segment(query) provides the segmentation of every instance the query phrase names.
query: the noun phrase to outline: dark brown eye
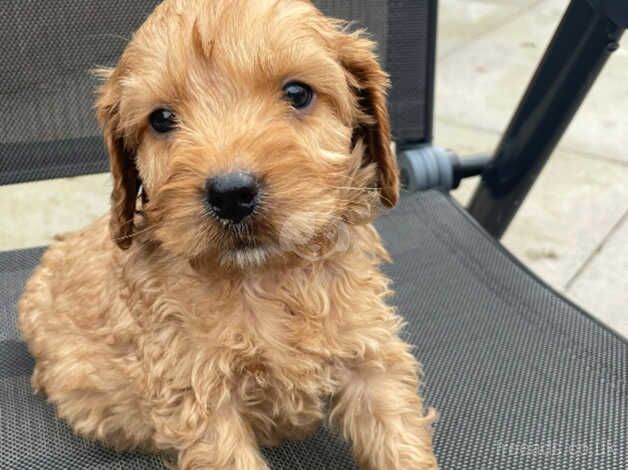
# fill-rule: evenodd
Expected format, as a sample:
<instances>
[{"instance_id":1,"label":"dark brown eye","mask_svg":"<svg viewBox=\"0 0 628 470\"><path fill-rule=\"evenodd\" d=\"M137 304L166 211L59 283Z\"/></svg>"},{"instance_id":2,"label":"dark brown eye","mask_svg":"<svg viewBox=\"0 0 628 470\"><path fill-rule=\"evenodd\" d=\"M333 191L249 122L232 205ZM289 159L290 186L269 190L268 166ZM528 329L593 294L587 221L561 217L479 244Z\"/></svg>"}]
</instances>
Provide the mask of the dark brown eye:
<instances>
[{"instance_id":1,"label":"dark brown eye","mask_svg":"<svg viewBox=\"0 0 628 470\"><path fill-rule=\"evenodd\" d=\"M294 109L301 110L307 108L311 103L314 97L314 93L310 86L303 83L294 81L288 83L283 87L284 97L292 106Z\"/></svg>"},{"instance_id":2,"label":"dark brown eye","mask_svg":"<svg viewBox=\"0 0 628 470\"><path fill-rule=\"evenodd\" d=\"M149 122L151 126L156 132L161 133L167 133L172 131L176 126L176 122L174 113L166 109L157 109L150 114L149 118Z\"/></svg>"}]
</instances>

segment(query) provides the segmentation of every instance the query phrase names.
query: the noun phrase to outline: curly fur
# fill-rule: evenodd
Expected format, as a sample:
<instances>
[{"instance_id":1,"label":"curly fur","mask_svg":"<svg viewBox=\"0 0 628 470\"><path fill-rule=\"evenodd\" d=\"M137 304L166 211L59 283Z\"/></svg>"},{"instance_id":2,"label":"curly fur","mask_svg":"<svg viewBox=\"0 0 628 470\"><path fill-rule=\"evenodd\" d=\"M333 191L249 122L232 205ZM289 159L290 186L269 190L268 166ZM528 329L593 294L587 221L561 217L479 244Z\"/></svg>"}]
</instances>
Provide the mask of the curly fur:
<instances>
[{"instance_id":1,"label":"curly fur","mask_svg":"<svg viewBox=\"0 0 628 470\"><path fill-rule=\"evenodd\" d=\"M159 453L179 469L268 469L258 448L309 435L327 417L351 443L360 468L373 470L436 469L431 443L433 412L425 414L419 392L418 364L399 335L401 320L386 303L390 283L377 266L389 258L371 222L381 205L394 206L398 196L397 168L391 150L385 95L388 82L373 53L374 44L361 33L348 33L339 21L325 18L306 0L165 0L132 38L116 69L99 71L104 80L96 107L109 151L114 182L111 213L80 232L66 235L50 247L29 282L19 305L20 329L36 361L32 382L78 434L118 449ZM263 180L263 195L257 212L238 225L221 224L202 202L206 178L243 167ZM309 111L297 114L281 97L281 84L296 78L312 86L318 97ZM147 115L163 105L175 110L179 128L164 137L149 130ZM140 184L148 198L138 196Z\"/></svg>"}]
</instances>

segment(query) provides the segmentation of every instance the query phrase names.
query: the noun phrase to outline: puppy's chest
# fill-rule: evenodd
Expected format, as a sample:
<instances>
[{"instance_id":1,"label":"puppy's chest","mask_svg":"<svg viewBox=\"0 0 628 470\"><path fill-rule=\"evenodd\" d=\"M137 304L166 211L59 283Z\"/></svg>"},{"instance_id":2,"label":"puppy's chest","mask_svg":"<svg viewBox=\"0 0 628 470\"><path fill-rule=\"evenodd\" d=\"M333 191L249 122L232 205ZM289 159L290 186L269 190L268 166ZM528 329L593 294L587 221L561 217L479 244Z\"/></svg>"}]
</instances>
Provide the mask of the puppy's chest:
<instances>
[{"instance_id":1,"label":"puppy's chest","mask_svg":"<svg viewBox=\"0 0 628 470\"><path fill-rule=\"evenodd\" d=\"M155 339L148 342L154 346L168 344L178 344L184 350L179 352L196 362L201 361L206 366L197 365L196 370L207 369L206 374L229 375L229 381L249 392L259 388L268 392L271 388L295 390L302 383L309 389L318 387L315 383L328 381L330 364L334 354L328 337L334 337L333 328L329 320L319 315L312 306L293 300L288 302L276 296L255 296L243 294L226 298L207 299L201 302L178 304L182 311L165 316L149 326L155 334ZM174 336L165 342L164 332L169 332ZM189 363L188 359L172 359L178 363ZM171 349L162 351L166 356L176 352Z\"/></svg>"},{"instance_id":2,"label":"puppy's chest","mask_svg":"<svg viewBox=\"0 0 628 470\"><path fill-rule=\"evenodd\" d=\"M325 335L321 332L324 327L322 322L303 319L299 312L291 312L281 311L272 318L265 316L270 312L265 312L264 319L252 318L234 327L234 333L238 339L242 339L242 343L228 343L223 346L233 352L233 379L237 396L242 404L252 409L251 419L255 420L255 414L261 411L270 416L281 427L287 426L289 421L295 420L301 423L316 423L320 418L324 405L324 398L332 393L332 353L325 340ZM284 419L289 420L282 425Z\"/></svg>"},{"instance_id":3,"label":"puppy's chest","mask_svg":"<svg viewBox=\"0 0 628 470\"><path fill-rule=\"evenodd\" d=\"M182 390L193 388L196 396L223 396L225 388L237 395L242 403L257 409L267 407L272 415L277 403L283 403L285 409L293 409L295 416L307 411L308 415L317 416L322 405L321 398L331 393L333 360L338 354L338 328L321 306L294 295L285 295L285 291L272 293L271 289L226 289L222 286L215 285L202 293L193 289L170 290L159 297L170 299L166 302L160 300L149 305L150 318L145 318L143 324L151 333L144 336L143 355L151 381L160 390L165 386Z\"/></svg>"},{"instance_id":4,"label":"puppy's chest","mask_svg":"<svg viewBox=\"0 0 628 470\"><path fill-rule=\"evenodd\" d=\"M328 343L325 322L308 314L305 310L297 305L290 306L278 301L270 303L251 304L241 304L233 311L231 320L227 323L217 339L217 344L233 358L234 372L250 383L262 388L275 387L288 387L293 389L301 383L325 380L331 359L333 355Z\"/></svg>"}]
</instances>

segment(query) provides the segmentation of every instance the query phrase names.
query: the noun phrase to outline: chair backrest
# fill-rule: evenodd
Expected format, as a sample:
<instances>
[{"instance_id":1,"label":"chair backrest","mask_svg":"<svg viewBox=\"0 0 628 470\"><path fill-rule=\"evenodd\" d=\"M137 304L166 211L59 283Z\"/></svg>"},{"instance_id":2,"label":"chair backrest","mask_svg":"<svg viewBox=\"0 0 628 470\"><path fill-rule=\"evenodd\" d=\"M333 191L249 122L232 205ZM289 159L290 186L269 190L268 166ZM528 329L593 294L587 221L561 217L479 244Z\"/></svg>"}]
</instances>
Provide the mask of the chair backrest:
<instances>
[{"instance_id":1,"label":"chair backrest","mask_svg":"<svg viewBox=\"0 0 628 470\"><path fill-rule=\"evenodd\" d=\"M106 171L108 167L101 136L94 116L93 105L96 82L88 71L96 66L115 64L132 33L159 2L155 0L5 0L0 3L0 141L0 184L5 184ZM354 20L368 28L379 42L379 51L383 64L391 75L393 83L390 104L394 135L398 142L426 141L431 139L434 45L436 0L314 0L316 4L328 15Z\"/></svg>"}]
</instances>

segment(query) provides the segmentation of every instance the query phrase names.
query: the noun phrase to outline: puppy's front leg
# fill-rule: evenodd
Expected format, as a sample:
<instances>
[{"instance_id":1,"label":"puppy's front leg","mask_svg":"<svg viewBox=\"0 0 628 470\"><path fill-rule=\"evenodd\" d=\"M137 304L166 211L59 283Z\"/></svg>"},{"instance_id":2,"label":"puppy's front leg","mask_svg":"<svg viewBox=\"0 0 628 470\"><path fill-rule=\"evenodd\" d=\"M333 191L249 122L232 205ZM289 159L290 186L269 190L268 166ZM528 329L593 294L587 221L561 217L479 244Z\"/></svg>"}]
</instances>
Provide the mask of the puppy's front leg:
<instances>
[{"instance_id":1,"label":"puppy's front leg","mask_svg":"<svg viewBox=\"0 0 628 470\"><path fill-rule=\"evenodd\" d=\"M253 433L249 426L235 410L223 410L213 415L207 424L207 429L203 436L189 443L179 450L176 467L180 470L268 470L268 467L258 447Z\"/></svg>"},{"instance_id":2,"label":"puppy's front leg","mask_svg":"<svg viewBox=\"0 0 628 470\"><path fill-rule=\"evenodd\" d=\"M338 370L339 390L332 400L331 421L352 444L355 457L363 470L437 470L437 463L432 449L431 426L435 414L432 410L428 416L423 415L423 403L418 394L417 363L405 344L399 340L395 340L377 352L368 353L372 357L367 357Z\"/></svg>"}]
</instances>

